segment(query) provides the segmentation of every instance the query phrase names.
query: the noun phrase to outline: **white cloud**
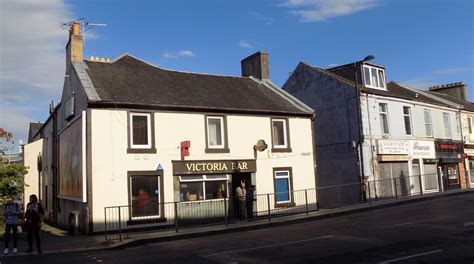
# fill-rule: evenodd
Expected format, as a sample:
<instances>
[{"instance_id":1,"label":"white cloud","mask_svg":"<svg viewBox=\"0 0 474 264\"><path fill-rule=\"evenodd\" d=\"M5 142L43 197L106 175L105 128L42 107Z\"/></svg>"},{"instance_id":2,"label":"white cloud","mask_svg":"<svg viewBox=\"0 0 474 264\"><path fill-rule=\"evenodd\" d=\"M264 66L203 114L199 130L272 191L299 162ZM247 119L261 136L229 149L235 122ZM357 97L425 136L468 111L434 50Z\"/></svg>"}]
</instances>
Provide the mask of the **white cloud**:
<instances>
[{"instance_id":1,"label":"white cloud","mask_svg":"<svg viewBox=\"0 0 474 264\"><path fill-rule=\"evenodd\" d=\"M174 52L165 52L162 54L163 58L168 59L175 59L183 57L195 57L196 55L190 50L180 50L182 51Z\"/></svg>"},{"instance_id":2,"label":"white cloud","mask_svg":"<svg viewBox=\"0 0 474 264\"><path fill-rule=\"evenodd\" d=\"M455 74L465 72L467 69L463 67L451 67L453 68L449 68L441 69L433 71L434 74L443 75Z\"/></svg>"},{"instance_id":3,"label":"white cloud","mask_svg":"<svg viewBox=\"0 0 474 264\"><path fill-rule=\"evenodd\" d=\"M61 96L63 80L65 69L65 46L67 42L68 31L60 28L61 21L70 21L70 15L67 5L61 0L1 0L0 5L0 90L0 126L12 132L18 138L22 138L25 142L28 131L28 122L33 121L39 117L44 121L48 114L48 105L52 98L57 98Z\"/></svg>"},{"instance_id":4,"label":"white cloud","mask_svg":"<svg viewBox=\"0 0 474 264\"><path fill-rule=\"evenodd\" d=\"M252 48L252 46L247 42L243 40L240 40L239 42L239 46L242 48Z\"/></svg>"},{"instance_id":5,"label":"white cloud","mask_svg":"<svg viewBox=\"0 0 474 264\"><path fill-rule=\"evenodd\" d=\"M376 7L382 4L380 0L286 0L280 4L281 7L290 8L289 13L299 17L302 22L312 22L323 21L334 17L347 15L368 9Z\"/></svg>"}]
</instances>

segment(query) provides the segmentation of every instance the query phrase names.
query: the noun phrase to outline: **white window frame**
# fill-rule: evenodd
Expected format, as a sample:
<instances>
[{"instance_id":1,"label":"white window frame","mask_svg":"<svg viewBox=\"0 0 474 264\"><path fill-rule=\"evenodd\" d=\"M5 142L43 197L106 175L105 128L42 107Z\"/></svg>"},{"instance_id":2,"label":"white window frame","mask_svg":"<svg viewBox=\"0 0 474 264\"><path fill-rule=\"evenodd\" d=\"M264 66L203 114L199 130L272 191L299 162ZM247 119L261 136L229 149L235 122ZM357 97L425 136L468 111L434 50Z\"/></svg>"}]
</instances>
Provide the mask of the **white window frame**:
<instances>
[{"instance_id":1,"label":"white window frame","mask_svg":"<svg viewBox=\"0 0 474 264\"><path fill-rule=\"evenodd\" d=\"M206 118L207 136L206 134L207 140L207 144L209 149L221 149L225 148L225 136L224 131L225 133L224 124L224 117L222 116L207 116ZM222 144L220 145L211 145L210 135L209 122L210 119L216 119L220 120L221 124L221 140Z\"/></svg>"},{"instance_id":2,"label":"white window frame","mask_svg":"<svg viewBox=\"0 0 474 264\"><path fill-rule=\"evenodd\" d=\"M402 111L403 109L404 124L406 127L405 121L405 117L408 117L409 118L410 132L412 133L408 134L406 132L406 128L405 126L405 131L406 135L411 135L409 136L413 135L413 131L412 118L412 112L411 107L407 106L403 106L403 107ZM405 114L405 108L407 108L409 112L408 114Z\"/></svg>"},{"instance_id":3,"label":"white window frame","mask_svg":"<svg viewBox=\"0 0 474 264\"><path fill-rule=\"evenodd\" d=\"M287 129L287 120L285 119L272 119L272 128L271 126L272 132L272 138L273 148L278 149L283 149L288 148ZM282 145L277 145L274 143L276 143L274 139L273 125L274 122L283 122L283 134L284 144Z\"/></svg>"},{"instance_id":4,"label":"white window frame","mask_svg":"<svg viewBox=\"0 0 474 264\"><path fill-rule=\"evenodd\" d=\"M388 104L386 103L379 103L379 114L381 129L381 134L385 135L389 135L390 133L390 126L388 108ZM388 130L386 133L384 130L384 126L382 124L382 120L381 115L386 115L387 125ZM386 106L385 110L386 110L385 112L381 112L380 109L381 104Z\"/></svg>"},{"instance_id":5,"label":"white window frame","mask_svg":"<svg viewBox=\"0 0 474 264\"><path fill-rule=\"evenodd\" d=\"M292 197L291 193L292 188L291 184L290 171L288 170L277 170L275 171L274 172L274 183L276 186L276 180L279 179L287 179L288 181L288 194L289 200L281 201L276 201L276 196L275 199L276 204L282 204L291 203L292 201ZM280 173L283 172L287 174L286 176L277 176L277 173ZM278 195L275 190L275 196ZM275 189L276 191L276 188Z\"/></svg>"},{"instance_id":6,"label":"white window frame","mask_svg":"<svg viewBox=\"0 0 474 264\"><path fill-rule=\"evenodd\" d=\"M452 136L451 126L450 119L450 114L446 112L443 112L443 121L444 133L446 138L451 138ZM447 117L447 124L445 121L445 117Z\"/></svg>"},{"instance_id":7,"label":"white window frame","mask_svg":"<svg viewBox=\"0 0 474 264\"><path fill-rule=\"evenodd\" d=\"M379 68L367 65L363 65L362 75L364 79L364 85L367 87L377 89L386 89L386 80L385 73L384 69ZM372 70L375 69L376 71L376 80L377 84L373 84L372 81L373 77ZM365 72L366 67L369 71L369 78L368 82L366 79ZM380 71L382 74L382 80L380 77Z\"/></svg>"},{"instance_id":8,"label":"white window frame","mask_svg":"<svg viewBox=\"0 0 474 264\"><path fill-rule=\"evenodd\" d=\"M431 112L429 109L424 109L423 114L424 118L425 132L425 133L427 137L433 137L433 128ZM426 125L428 125L429 123L430 128L429 135L428 132L426 129ZM429 115L429 120L426 120L426 117L425 113L428 113ZM428 121L430 122L427 122Z\"/></svg>"},{"instance_id":9,"label":"white window frame","mask_svg":"<svg viewBox=\"0 0 474 264\"><path fill-rule=\"evenodd\" d=\"M152 145L151 125L151 114L149 113L139 113L133 112L135 113L130 113L130 145L132 149L150 149ZM147 139L148 144L134 144L133 139L133 117L135 116L146 116L147 118Z\"/></svg>"},{"instance_id":10,"label":"white window frame","mask_svg":"<svg viewBox=\"0 0 474 264\"><path fill-rule=\"evenodd\" d=\"M203 194L204 199L200 200L192 201L184 201L186 202L179 201L182 203L189 203L198 202L209 201L222 200L223 198L210 199L206 199L205 195L206 193L206 188L205 184L206 182L215 181L226 181L225 197L228 197L228 192L229 174L223 174L225 175L218 174L220 175L197 175L183 176L179 176L179 183L194 182L202 182ZM203 178L199 179L185 179L193 176L200 176ZM215 177L215 178L212 176L224 176L222 177Z\"/></svg>"}]
</instances>

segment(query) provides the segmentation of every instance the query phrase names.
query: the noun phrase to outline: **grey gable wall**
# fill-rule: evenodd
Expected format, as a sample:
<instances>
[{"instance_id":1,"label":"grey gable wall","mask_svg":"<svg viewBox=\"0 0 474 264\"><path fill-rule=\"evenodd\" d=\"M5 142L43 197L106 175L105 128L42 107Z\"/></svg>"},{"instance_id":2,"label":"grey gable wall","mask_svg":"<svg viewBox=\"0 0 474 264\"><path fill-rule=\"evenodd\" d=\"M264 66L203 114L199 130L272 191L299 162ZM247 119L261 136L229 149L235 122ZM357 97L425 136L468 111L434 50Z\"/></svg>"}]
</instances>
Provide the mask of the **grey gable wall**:
<instances>
[{"instance_id":1,"label":"grey gable wall","mask_svg":"<svg viewBox=\"0 0 474 264\"><path fill-rule=\"evenodd\" d=\"M359 177L357 161L357 157L352 147L351 141L358 139L358 131L356 95L355 89L351 86L334 78L329 75L301 62L293 72L282 88L315 110L316 114L315 125L315 135L317 170L317 186L322 187L340 184L359 183ZM321 207L332 207L337 203L338 197L337 188L319 189L319 202ZM361 200L360 189L353 186L340 189L341 201L357 201Z\"/></svg>"}]
</instances>

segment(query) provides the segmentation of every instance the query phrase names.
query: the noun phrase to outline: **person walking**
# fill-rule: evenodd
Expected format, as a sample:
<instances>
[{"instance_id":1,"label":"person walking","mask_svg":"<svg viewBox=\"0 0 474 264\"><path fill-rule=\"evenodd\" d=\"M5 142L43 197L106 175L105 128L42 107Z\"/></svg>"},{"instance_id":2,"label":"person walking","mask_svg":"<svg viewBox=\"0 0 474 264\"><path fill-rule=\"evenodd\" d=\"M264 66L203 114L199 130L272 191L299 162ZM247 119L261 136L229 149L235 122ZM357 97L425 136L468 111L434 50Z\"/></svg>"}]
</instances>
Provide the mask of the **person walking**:
<instances>
[{"instance_id":1,"label":"person walking","mask_svg":"<svg viewBox=\"0 0 474 264\"><path fill-rule=\"evenodd\" d=\"M4 253L6 256L9 252L9 243L11 232L13 236L13 254L17 254L17 236L19 220L21 214L20 209L18 203L14 202L15 198L16 197L12 196L8 198L7 202L4 207L5 227L4 246L5 244Z\"/></svg>"},{"instance_id":2,"label":"person walking","mask_svg":"<svg viewBox=\"0 0 474 264\"><path fill-rule=\"evenodd\" d=\"M236 198L237 198L238 207L237 216L238 214L238 219L242 220L245 219L246 209L246 195L245 182L242 180L241 179L240 185L236 188L235 193Z\"/></svg>"},{"instance_id":3,"label":"person walking","mask_svg":"<svg viewBox=\"0 0 474 264\"><path fill-rule=\"evenodd\" d=\"M31 253L33 250L33 236L34 236L36 243L38 254L42 253L41 247L40 236L40 231L44 214L44 210L42 206L38 201L37 195L32 194L34 195L30 195L30 201L27 205L25 215L25 225L27 232L27 237L29 248L25 253Z\"/></svg>"}]
</instances>

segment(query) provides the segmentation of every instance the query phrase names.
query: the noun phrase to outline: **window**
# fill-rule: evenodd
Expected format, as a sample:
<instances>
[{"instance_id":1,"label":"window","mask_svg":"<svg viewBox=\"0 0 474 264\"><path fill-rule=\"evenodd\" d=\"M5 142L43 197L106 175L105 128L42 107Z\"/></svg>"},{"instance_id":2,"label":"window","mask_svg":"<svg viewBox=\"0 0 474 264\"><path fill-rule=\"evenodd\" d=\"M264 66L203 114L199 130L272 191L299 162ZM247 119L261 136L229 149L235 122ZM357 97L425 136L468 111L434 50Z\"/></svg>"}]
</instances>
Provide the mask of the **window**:
<instances>
[{"instance_id":1,"label":"window","mask_svg":"<svg viewBox=\"0 0 474 264\"><path fill-rule=\"evenodd\" d=\"M161 201L160 197L161 193L160 178L162 176L156 175L142 175L138 174L136 175L132 175L129 177L130 181L130 213L132 219L140 218L161 217L160 203Z\"/></svg>"},{"instance_id":2,"label":"window","mask_svg":"<svg viewBox=\"0 0 474 264\"><path fill-rule=\"evenodd\" d=\"M432 137L433 136L432 129L431 113L430 110L426 110L425 108L424 113L425 130L426 136Z\"/></svg>"},{"instance_id":3,"label":"window","mask_svg":"<svg viewBox=\"0 0 474 264\"><path fill-rule=\"evenodd\" d=\"M151 114L149 113L130 113L129 119L130 125L130 149L152 149L153 146Z\"/></svg>"},{"instance_id":4,"label":"window","mask_svg":"<svg viewBox=\"0 0 474 264\"><path fill-rule=\"evenodd\" d=\"M271 124L272 144L273 146L272 151L275 152L291 152L291 149L289 145L288 124L288 120L286 119L271 119Z\"/></svg>"},{"instance_id":5,"label":"window","mask_svg":"<svg viewBox=\"0 0 474 264\"><path fill-rule=\"evenodd\" d=\"M409 107L404 106L403 109L404 120L405 128L406 135L412 135L412 127L411 122L412 124L411 117L411 108Z\"/></svg>"},{"instance_id":6,"label":"window","mask_svg":"<svg viewBox=\"0 0 474 264\"><path fill-rule=\"evenodd\" d=\"M472 118L470 117L468 117L468 124L469 134L473 135L471 134L473 134L472 125Z\"/></svg>"},{"instance_id":7,"label":"window","mask_svg":"<svg viewBox=\"0 0 474 264\"><path fill-rule=\"evenodd\" d=\"M226 139L226 121L225 117L221 116L206 116L206 141L207 145L206 152L228 152L227 144Z\"/></svg>"},{"instance_id":8,"label":"window","mask_svg":"<svg viewBox=\"0 0 474 264\"><path fill-rule=\"evenodd\" d=\"M220 199L227 197L228 175L194 175L190 176L180 176L180 201L184 202L189 201Z\"/></svg>"},{"instance_id":9,"label":"window","mask_svg":"<svg viewBox=\"0 0 474 264\"><path fill-rule=\"evenodd\" d=\"M292 189L291 168L278 168L274 169L274 181L275 201L276 205L292 203L292 192L291 194Z\"/></svg>"},{"instance_id":10,"label":"window","mask_svg":"<svg viewBox=\"0 0 474 264\"><path fill-rule=\"evenodd\" d=\"M379 108L380 120L381 130L382 134L389 134L389 130L388 115L388 108L386 103L379 103Z\"/></svg>"},{"instance_id":11,"label":"window","mask_svg":"<svg viewBox=\"0 0 474 264\"><path fill-rule=\"evenodd\" d=\"M445 135L446 138L451 138L451 133L450 118L449 113L443 113L443 120Z\"/></svg>"},{"instance_id":12,"label":"window","mask_svg":"<svg viewBox=\"0 0 474 264\"><path fill-rule=\"evenodd\" d=\"M364 72L364 80L365 86L373 88L380 88L384 89L385 87L385 80L384 71L385 70L374 67L366 65L363 66Z\"/></svg>"}]
</instances>

